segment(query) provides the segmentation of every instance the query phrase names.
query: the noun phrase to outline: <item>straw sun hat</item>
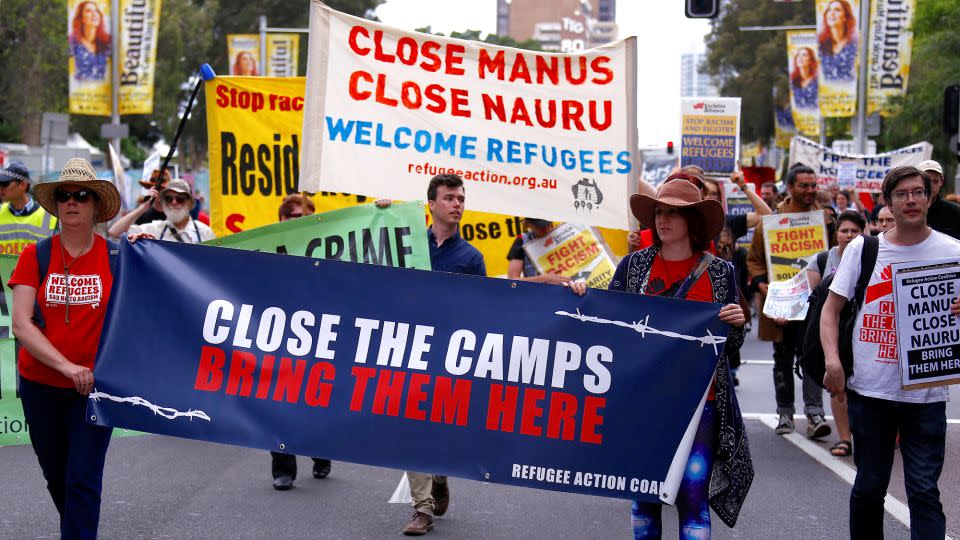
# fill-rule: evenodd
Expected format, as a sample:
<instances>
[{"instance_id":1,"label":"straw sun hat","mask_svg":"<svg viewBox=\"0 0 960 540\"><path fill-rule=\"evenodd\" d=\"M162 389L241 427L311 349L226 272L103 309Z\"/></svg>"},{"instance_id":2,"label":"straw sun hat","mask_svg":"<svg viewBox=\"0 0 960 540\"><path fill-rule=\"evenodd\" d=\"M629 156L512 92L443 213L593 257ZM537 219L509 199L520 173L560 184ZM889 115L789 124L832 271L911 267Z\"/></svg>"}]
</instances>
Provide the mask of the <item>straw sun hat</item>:
<instances>
[{"instance_id":1,"label":"straw sun hat","mask_svg":"<svg viewBox=\"0 0 960 540\"><path fill-rule=\"evenodd\" d=\"M96 219L97 223L108 221L117 215L120 209L120 195L116 187L109 181L98 179L92 166L89 162L81 158L72 158L65 165L57 181L37 184L33 189L35 198L44 209L53 216L57 216L58 205L54 195L57 188L68 186L74 186L91 191L97 195L97 212Z\"/></svg>"},{"instance_id":2,"label":"straw sun hat","mask_svg":"<svg viewBox=\"0 0 960 540\"><path fill-rule=\"evenodd\" d=\"M700 189L686 178L685 174L679 173L670 176L659 188L655 198L646 195L636 194L631 196L630 201L631 210L640 223L655 231L655 211L658 204L679 208L692 208L703 216L706 229L706 238L712 239L717 237L725 226L725 217L723 208L720 202L710 199L703 199Z\"/></svg>"}]
</instances>

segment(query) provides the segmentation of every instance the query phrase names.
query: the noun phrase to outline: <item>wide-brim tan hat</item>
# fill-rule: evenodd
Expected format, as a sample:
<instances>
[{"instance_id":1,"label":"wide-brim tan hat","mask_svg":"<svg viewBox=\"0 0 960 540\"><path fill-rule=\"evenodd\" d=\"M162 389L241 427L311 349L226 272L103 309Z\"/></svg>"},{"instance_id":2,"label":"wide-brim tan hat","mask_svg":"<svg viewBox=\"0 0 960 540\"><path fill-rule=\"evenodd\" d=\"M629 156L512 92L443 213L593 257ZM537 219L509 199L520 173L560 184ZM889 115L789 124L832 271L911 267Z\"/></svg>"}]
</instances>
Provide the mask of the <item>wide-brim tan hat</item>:
<instances>
[{"instance_id":1,"label":"wide-brim tan hat","mask_svg":"<svg viewBox=\"0 0 960 540\"><path fill-rule=\"evenodd\" d=\"M57 181L37 184L33 188L34 195L38 203L50 214L57 217L58 204L54 197L55 189L66 186L76 186L94 192L98 198L96 221L97 223L109 221L119 213L121 203L119 191L111 182L97 178L95 171L92 166L87 160L80 158L72 158L65 165Z\"/></svg>"},{"instance_id":2,"label":"wide-brim tan hat","mask_svg":"<svg viewBox=\"0 0 960 540\"><path fill-rule=\"evenodd\" d=\"M725 217L722 205L719 201L708 199L703 199L700 189L690 181L684 178L682 173L673 175L659 187L656 198L640 194L632 195L630 199L631 210L640 223L652 230L656 230L655 213L658 204L678 208L692 208L703 216L706 228L706 238L713 239L717 237L725 226Z\"/></svg>"}]
</instances>

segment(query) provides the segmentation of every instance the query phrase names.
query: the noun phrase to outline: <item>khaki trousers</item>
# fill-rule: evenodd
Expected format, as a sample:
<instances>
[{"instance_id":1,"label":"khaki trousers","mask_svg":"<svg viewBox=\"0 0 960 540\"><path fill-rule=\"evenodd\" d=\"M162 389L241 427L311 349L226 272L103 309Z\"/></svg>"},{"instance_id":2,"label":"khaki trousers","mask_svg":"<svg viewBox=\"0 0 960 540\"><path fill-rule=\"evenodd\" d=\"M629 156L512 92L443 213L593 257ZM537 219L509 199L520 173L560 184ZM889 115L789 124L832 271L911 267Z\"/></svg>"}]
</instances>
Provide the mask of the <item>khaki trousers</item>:
<instances>
[{"instance_id":1,"label":"khaki trousers","mask_svg":"<svg viewBox=\"0 0 960 540\"><path fill-rule=\"evenodd\" d=\"M447 477L443 476L407 471L406 473L410 487L412 501L412 505L416 511L424 513L433 517L434 511L434 499L432 495L432 489L434 481L441 484L447 483Z\"/></svg>"}]
</instances>

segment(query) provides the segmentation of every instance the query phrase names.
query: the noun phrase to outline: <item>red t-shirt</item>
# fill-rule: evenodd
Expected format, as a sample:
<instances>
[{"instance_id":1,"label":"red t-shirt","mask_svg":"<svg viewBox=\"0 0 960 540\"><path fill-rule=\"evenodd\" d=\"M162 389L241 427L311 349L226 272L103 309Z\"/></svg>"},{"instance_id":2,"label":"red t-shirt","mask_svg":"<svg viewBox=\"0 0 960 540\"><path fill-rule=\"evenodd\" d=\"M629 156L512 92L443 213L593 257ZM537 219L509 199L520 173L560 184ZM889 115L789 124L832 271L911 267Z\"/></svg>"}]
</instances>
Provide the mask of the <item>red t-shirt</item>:
<instances>
[{"instance_id":1,"label":"red t-shirt","mask_svg":"<svg viewBox=\"0 0 960 540\"><path fill-rule=\"evenodd\" d=\"M73 363L93 369L112 283L106 240L96 235L93 248L69 266L70 287L65 286L64 267L60 246L60 236L55 234L52 238L50 263L47 276L42 287L38 283L38 264L35 245L28 246L19 257L16 267L7 286L25 285L38 290L37 298L46 326L41 330L54 347ZM19 355L19 372L25 378L31 381L57 387L74 388L73 382L36 359L25 347L21 347ZM66 293L69 288L70 296L70 324L66 323ZM68 261L73 259L64 251Z\"/></svg>"},{"instance_id":2,"label":"red t-shirt","mask_svg":"<svg viewBox=\"0 0 960 540\"><path fill-rule=\"evenodd\" d=\"M702 253L696 253L689 259L677 261L666 261L659 253L655 256L651 266L650 275L643 293L649 295L674 297L682 284L695 268L701 257ZM713 295L712 284L706 271L704 271L696 282L690 289L685 297L686 300L713 302Z\"/></svg>"}]
</instances>

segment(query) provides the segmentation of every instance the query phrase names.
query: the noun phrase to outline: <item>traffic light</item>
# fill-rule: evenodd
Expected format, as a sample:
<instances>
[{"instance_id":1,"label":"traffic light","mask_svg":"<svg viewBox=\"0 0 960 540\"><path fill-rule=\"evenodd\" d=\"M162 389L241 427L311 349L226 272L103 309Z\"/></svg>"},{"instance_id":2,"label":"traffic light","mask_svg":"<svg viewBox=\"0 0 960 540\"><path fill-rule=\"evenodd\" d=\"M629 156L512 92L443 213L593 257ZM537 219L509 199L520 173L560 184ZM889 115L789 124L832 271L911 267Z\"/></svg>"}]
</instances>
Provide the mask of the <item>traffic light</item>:
<instances>
[{"instance_id":1,"label":"traffic light","mask_svg":"<svg viewBox=\"0 0 960 540\"><path fill-rule=\"evenodd\" d=\"M720 0L685 0L685 14L687 18L716 18L719 12L719 4Z\"/></svg>"},{"instance_id":2,"label":"traffic light","mask_svg":"<svg viewBox=\"0 0 960 540\"><path fill-rule=\"evenodd\" d=\"M667 154L669 155L673 155L674 153L674 145L673 141L668 141L667 144Z\"/></svg>"}]
</instances>

